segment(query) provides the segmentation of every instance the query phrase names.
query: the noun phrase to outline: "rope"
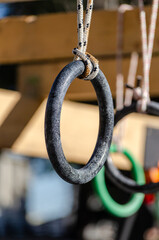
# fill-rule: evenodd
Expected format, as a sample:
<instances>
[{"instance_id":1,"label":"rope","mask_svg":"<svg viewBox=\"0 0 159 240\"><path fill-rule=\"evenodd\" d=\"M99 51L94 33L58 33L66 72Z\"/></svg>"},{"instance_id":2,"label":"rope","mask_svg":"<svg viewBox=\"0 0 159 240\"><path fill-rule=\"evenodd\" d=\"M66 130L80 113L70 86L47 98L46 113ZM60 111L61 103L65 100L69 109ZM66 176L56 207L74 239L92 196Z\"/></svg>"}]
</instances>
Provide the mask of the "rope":
<instances>
[{"instance_id":1,"label":"rope","mask_svg":"<svg viewBox=\"0 0 159 240\"><path fill-rule=\"evenodd\" d=\"M135 52L134 51L131 55L131 59L130 64L128 76L127 86L129 86L129 88L126 88L126 92L125 97L124 106L129 106L131 105L134 93L134 88L136 75L138 64L138 54ZM117 146L121 149L122 140L124 136L125 132L126 120L124 119L119 123L118 124L118 135L116 137L115 141Z\"/></svg>"},{"instance_id":2,"label":"rope","mask_svg":"<svg viewBox=\"0 0 159 240\"><path fill-rule=\"evenodd\" d=\"M116 109L117 111L123 109L124 105L124 85L124 77L122 71L122 60L123 42L123 22L124 14L127 10L128 11L132 10L132 7L126 4L123 4L119 7L118 12L118 18L117 35L117 69L116 86Z\"/></svg>"},{"instance_id":3,"label":"rope","mask_svg":"<svg viewBox=\"0 0 159 240\"><path fill-rule=\"evenodd\" d=\"M123 43L123 23L124 13L127 11L132 10L132 7L126 4L123 4L119 7L118 12L118 16L117 35L117 60L116 58L117 66L116 87L116 111L123 109L124 105L124 78L122 68L122 61ZM118 125L116 132L113 138L114 143L120 148L122 144L122 140L125 132L125 121L121 121Z\"/></svg>"},{"instance_id":4,"label":"rope","mask_svg":"<svg viewBox=\"0 0 159 240\"><path fill-rule=\"evenodd\" d=\"M141 29L142 43L143 63L143 75L142 94L141 105L138 110L142 112L145 112L147 108L147 102L148 102L150 98L149 89L150 68L152 59L152 52L153 50L155 33L156 25L158 10L159 0L153 0L153 5L152 10L150 27L149 36L147 37L146 15L146 14L144 10L144 5L143 0L139 0L139 7L140 15Z\"/></svg>"},{"instance_id":5,"label":"rope","mask_svg":"<svg viewBox=\"0 0 159 240\"><path fill-rule=\"evenodd\" d=\"M93 9L93 4L94 0L87 0L87 4L85 17L85 21L84 22L84 17L83 0L77 0L77 15L78 35L78 47L73 49L73 54L75 55L75 59L73 60L77 60L81 59L84 62L85 66L85 71L83 75L79 78L83 78L86 80L90 80L94 79L97 75L99 71L99 63L97 59L90 54L86 52L88 43L88 40L91 22L92 15Z\"/></svg>"}]
</instances>

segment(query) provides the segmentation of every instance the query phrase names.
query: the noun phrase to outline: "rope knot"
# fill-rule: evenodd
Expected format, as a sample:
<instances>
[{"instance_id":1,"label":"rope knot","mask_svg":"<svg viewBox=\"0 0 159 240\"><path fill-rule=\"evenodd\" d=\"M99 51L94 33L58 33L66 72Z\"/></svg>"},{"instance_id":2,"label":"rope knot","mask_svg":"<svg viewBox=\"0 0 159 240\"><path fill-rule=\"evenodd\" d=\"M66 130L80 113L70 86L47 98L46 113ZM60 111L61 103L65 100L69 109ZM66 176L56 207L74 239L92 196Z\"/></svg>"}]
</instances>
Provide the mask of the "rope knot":
<instances>
[{"instance_id":1,"label":"rope knot","mask_svg":"<svg viewBox=\"0 0 159 240\"><path fill-rule=\"evenodd\" d=\"M81 78L79 79L90 80L94 79L97 75L99 71L99 61L92 55L86 52L87 53L84 53L80 50L78 48L74 48L73 51L74 56L75 54L75 60L79 60L80 59L84 62L85 66L85 70L83 74L79 77Z\"/></svg>"}]
</instances>

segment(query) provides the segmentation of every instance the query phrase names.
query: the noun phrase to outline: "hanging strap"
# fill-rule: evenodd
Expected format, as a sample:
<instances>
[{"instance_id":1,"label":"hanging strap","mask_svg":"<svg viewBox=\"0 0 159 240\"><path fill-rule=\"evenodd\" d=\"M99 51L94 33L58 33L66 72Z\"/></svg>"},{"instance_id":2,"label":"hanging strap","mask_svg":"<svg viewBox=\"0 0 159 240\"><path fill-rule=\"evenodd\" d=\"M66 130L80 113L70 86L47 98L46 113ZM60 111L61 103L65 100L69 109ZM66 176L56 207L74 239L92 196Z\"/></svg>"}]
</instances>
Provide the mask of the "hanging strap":
<instances>
[{"instance_id":1,"label":"hanging strap","mask_svg":"<svg viewBox=\"0 0 159 240\"><path fill-rule=\"evenodd\" d=\"M123 15L126 10L125 7L125 5L121 5L118 10L118 18L117 23L118 21L117 30L117 57L116 61L117 65L116 85L116 109L117 111L122 109L123 107L123 100L124 94L123 90L124 84L124 79L122 71L122 61L123 43Z\"/></svg>"},{"instance_id":2,"label":"hanging strap","mask_svg":"<svg viewBox=\"0 0 159 240\"><path fill-rule=\"evenodd\" d=\"M123 4L119 7L118 12L118 17L117 34L117 68L116 85L116 109L117 111L123 109L124 105L124 78L122 68L122 61L123 43L123 33L124 35L123 23L124 13L127 11L133 10L131 6L126 4Z\"/></svg>"},{"instance_id":3,"label":"hanging strap","mask_svg":"<svg viewBox=\"0 0 159 240\"><path fill-rule=\"evenodd\" d=\"M93 0L87 0L87 4L85 18L85 22L84 19L84 15L83 0L77 0L77 15L78 35L78 47L73 49L73 53L75 56L75 60L77 60L82 59L85 65L85 71L81 78L83 78L86 80L90 80L94 79L97 75L99 71L99 63L97 59L90 54L86 52L88 43L89 32L90 30L91 21L93 9Z\"/></svg>"},{"instance_id":4,"label":"hanging strap","mask_svg":"<svg viewBox=\"0 0 159 240\"><path fill-rule=\"evenodd\" d=\"M117 57L116 61L117 65L116 70L117 70L116 81L116 111L120 111L124 106L124 79L122 67L122 61L123 43L123 37L124 31L123 27L124 13L127 11L133 10L131 6L126 4L122 4L119 8L118 10L118 14L117 37ZM114 143L118 146L119 150L121 148L122 142L123 137L125 132L125 121L121 121L118 125L116 132L116 133L113 138Z\"/></svg>"},{"instance_id":5,"label":"hanging strap","mask_svg":"<svg viewBox=\"0 0 159 240\"><path fill-rule=\"evenodd\" d=\"M151 16L151 20L149 34L148 38L147 36L146 15L144 8L144 5L143 0L140 0L138 1L139 5L140 16L141 28L142 44L143 62L143 81L142 88L141 105L140 105L138 110L142 112L145 112L147 108L147 102L150 100L149 87L150 70L152 58L152 52L153 50L155 33L156 25L158 10L159 0L153 0L152 12Z\"/></svg>"},{"instance_id":6,"label":"hanging strap","mask_svg":"<svg viewBox=\"0 0 159 240\"><path fill-rule=\"evenodd\" d=\"M133 99L135 83L137 70L138 65L138 61L139 57L137 52L133 52L131 55L130 66L128 76L127 82L127 86L125 96L125 100L124 105L126 106L130 106L132 103L132 99Z\"/></svg>"}]
</instances>

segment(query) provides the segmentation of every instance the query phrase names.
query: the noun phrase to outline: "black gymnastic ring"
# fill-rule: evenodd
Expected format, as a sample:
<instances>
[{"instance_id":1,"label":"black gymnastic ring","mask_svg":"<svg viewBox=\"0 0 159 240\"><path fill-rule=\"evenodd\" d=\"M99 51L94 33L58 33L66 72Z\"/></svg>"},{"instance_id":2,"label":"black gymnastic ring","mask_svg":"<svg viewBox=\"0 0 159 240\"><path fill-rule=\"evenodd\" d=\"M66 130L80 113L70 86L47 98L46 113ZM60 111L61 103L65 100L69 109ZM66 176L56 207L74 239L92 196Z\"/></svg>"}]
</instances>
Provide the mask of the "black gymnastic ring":
<instances>
[{"instance_id":1,"label":"black gymnastic ring","mask_svg":"<svg viewBox=\"0 0 159 240\"><path fill-rule=\"evenodd\" d=\"M107 81L104 75L101 70L99 72L96 78L94 78L91 82L96 92L99 106L100 118L99 131L96 146L91 158L87 164L83 168L79 169L74 168L67 162L63 152L60 135L60 122L61 110L64 98L67 91L70 85L75 78L79 76L83 73L85 69L85 64L81 61L74 61L66 66L59 74L55 80L52 87L49 95L46 109L45 122L45 136L47 149L50 160L53 166L59 175L65 180L70 183L77 184L84 184L92 180L97 174L103 166L108 156L111 142L114 124L114 113L112 97L110 89Z\"/></svg>"},{"instance_id":2,"label":"black gymnastic ring","mask_svg":"<svg viewBox=\"0 0 159 240\"><path fill-rule=\"evenodd\" d=\"M135 182L134 180L130 179L125 176L114 166L112 160L111 162L111 158L108 158L105 164L106 169L106 173L110 180L116 185L125 191L129 192L130 193L134 193L138 192L145 193L145 194L152 193L158 191L159 191L159 182L157 183L152 183L140 185ZM129 114L136 112L137 112L137 102L133 102L131 106L127 107L123 107L125 108L120 111L117 111L115 115L115 122L114 120L115 125L122 119ZM145 114L156 116L159 116L159 103L158 103L151 101L150 101L147 106L147 110Z\"/></svg>"}]
</instances>

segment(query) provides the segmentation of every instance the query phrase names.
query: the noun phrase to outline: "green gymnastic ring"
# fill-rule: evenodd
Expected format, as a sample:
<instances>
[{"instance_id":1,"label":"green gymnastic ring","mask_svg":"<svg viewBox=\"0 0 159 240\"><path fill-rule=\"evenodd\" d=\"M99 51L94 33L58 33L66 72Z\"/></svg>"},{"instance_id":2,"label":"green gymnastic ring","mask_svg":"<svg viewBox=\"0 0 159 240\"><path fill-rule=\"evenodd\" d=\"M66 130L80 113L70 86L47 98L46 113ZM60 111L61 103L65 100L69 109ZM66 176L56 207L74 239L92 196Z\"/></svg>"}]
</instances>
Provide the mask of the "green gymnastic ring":
<instances>
[{"instance_id":1,"label":"green gymnastic ring","mask_svg":"<svg viewBox=\"0 0 159 240\"><path fill-rule=\"evenodd\" d=\"M113 215L121 218L128 217L132 215L138 211L142 204L144 199L144 194L142 193L134 193L128 203L124 204L120 204L114 201L114 200L110 195L106 186L105 179L105 167L103 167L96 177L93 180L93 184L96 192L100 198L106 210ZM132 164L132 170L134 178L138 184L144 184L145 182L145 177L143 169L134 159L130 152L125 149L124 149L120 152L125 155ZM110 153L114 153L118 152L117 146L113 145L112 145L110 149Z\"/></svg>"}]
</instances>

